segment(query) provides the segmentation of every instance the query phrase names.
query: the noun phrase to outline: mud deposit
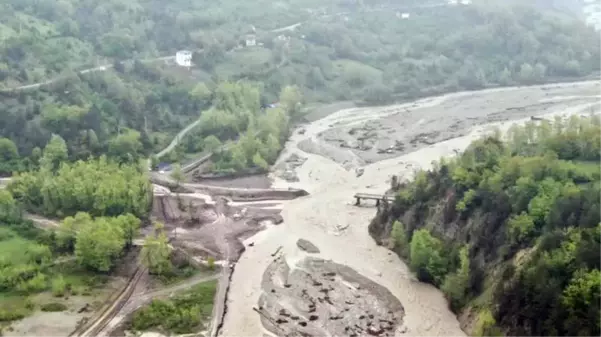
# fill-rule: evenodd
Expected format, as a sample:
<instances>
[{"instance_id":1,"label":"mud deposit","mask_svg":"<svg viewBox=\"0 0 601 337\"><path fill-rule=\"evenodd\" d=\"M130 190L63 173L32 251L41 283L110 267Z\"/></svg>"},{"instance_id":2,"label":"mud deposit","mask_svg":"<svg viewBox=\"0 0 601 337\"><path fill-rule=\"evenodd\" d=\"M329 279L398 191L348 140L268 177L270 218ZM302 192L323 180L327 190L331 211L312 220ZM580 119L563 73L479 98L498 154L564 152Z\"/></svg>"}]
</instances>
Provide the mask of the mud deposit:
<instances>
[{"instance_id":1,"label":"mud deposit","mask_svg":"<svg viewBox=\"0 0 601 337\"><path fill-rule=\"evenodd\" d=\"M260 314L264 327L277 336L324 336L333 335L357 337L366 335L379 336L394 336L397 331L402 332L404 310L399 300L388 290L346 266L329 261L313 258L305 258L292 270L284 257L280 256L268 267L263 276L262 287L264 291L260 297L257 310Z\"/></svg>"},{"instance_id":2,"label":"mud deposit","mask_svg":"<svg viewBox=\"0 0 601 337\"><path fill-rule=\"evenodd\" d=\"M360 108L352 109L344 121L335 121L328 130L319 133L317 137L321 144L314 144L314 140L308 140L299 145L303 151L325 155L348 168L352 166L363 165L409 153L439 142L465 135L475 126L557 112L581 104L599 101L599 82L585 82L563 85L552 85L468 92L448 95L420 100L414 103L395 105L383 108ZM378 115L379 119L373 119Z\"/></svg>"},{"instance_id":3,"label":"mud deposit","mask_svg":"<svg viewBox=\"0 0 601 337\"><path fill-rule=\"evenodd\" d=\"M219 197L214 198L204 195L184 195L165 195L155 197L153 208L153 217L165 224L171 240L174 245L185 248L188 252L201 259L211 256L219 260L236 261L244 250L243 240L273 224L277 224L282 221L279 209L262 209L263 204L256 206L231 206L227 199Z\"/></svg>"}]
</instances>

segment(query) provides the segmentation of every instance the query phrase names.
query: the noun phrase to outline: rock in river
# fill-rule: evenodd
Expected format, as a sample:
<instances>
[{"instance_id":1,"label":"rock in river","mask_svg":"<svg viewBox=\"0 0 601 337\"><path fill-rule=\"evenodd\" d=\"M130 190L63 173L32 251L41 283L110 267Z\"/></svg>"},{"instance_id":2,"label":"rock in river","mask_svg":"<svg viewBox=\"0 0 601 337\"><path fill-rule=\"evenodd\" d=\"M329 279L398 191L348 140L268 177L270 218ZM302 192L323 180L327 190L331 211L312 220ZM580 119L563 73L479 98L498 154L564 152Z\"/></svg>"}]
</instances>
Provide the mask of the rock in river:
<instances>
[{"instance_id":1,"label":"rock in river","mask_svg":"<svg viewBox=\"0 0 601 337\"><path fill-rule=\"evenodd\" d=\"M320 253L320 252L319 248L309 241L301 238L300 240L299 238L296 244L300 249L309 253Z\"/></svg>"}]
</instances>

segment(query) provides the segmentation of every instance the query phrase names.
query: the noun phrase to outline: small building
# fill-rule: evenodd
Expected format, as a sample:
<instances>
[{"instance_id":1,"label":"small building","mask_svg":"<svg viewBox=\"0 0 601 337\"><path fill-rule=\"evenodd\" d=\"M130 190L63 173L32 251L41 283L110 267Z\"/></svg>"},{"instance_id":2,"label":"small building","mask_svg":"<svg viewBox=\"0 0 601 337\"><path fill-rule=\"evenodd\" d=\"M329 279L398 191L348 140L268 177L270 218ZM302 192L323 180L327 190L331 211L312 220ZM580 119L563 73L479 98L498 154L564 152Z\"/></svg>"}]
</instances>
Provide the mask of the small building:
<instances>
[{"instance_id":1,"label":"small building","mask_svg":"<svg viewBox=\"0 0 601 337\"><path fill-rule=\"evenodd\" d=\"M256 36L253 34L248 34L246 37L245 41L245 45L248 47L252 46L256 46Z\"/></svg>"},{"instance_id":2,"label":"small building","mask_svg":"<svg viewBox=\"0 0 601 337\"><path fill-rule=\"evenodd\" d=\"M402 19L408 19L410 16L410 14L408 13L402 13L401 16Z\"/></svg>"},{"instance_id":3,"label":"small building","mask_svg":"<svg viewBox=\"0 0 601 337\"><path fill-rule=\"evenodd\" d=\"M468 5L472 3L472 1L470 0L461 0L461 4L464 5Z\"/></svg>"},{"instance_id":4,"label":"small building","mask_svg":"<svg viewBox=\"0 0 601 337\"><path fill-rule=\"evenodd\" d=\"M278 41L285 42L290 40L290 36L283 35L279 35L276 37L276 41Z\"/></svg>"},{"instance_id":5,"label":"small building","mask_svg":"<svg viewBox=\"0 0 601 337\"><path fill-rule=\"evenodd\" d=\"M187 50L177 51L175 60L178 65L181 66L187 67L191 67L192 62L192 52Z\"/></svg>"}]
</instances>

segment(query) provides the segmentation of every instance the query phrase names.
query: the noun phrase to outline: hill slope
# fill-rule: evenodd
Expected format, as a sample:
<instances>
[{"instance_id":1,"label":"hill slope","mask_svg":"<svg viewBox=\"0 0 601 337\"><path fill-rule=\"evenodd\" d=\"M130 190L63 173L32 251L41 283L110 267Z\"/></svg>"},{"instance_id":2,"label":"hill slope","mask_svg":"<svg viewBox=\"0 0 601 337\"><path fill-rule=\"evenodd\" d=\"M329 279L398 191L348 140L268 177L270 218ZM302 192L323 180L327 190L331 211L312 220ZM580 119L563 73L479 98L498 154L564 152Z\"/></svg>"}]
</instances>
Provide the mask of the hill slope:
<instances>
[{"instance_id":1,"label":"hill slope","mask_svg":"<svg viewBox=\"0 0 601 337\"><path fill-rule=\"evenodd\" d=\"M593 74L600 69L600 40L598 34L574 18L549 10L508 5L498 1L488 1L467 6L451 6L445 1L336 1L326 4L310 0L280 1L273 5L267 2L160 0L109 1L75 0L10 0L0 4L0 86L13 89L62 77L62 81L18 91L3 91L0 106L0 133L14 143L21 157L35 158L54 132L64 138L74 159L105 153L111 155L110 145L138 155L147 155L167 145L170 137L199 117L215 100L215 90L222 81L251 81L261 90L260 105L275 102L285 85L298 85L307 101L355 100L375 104L457 90L574 79ZM141 61L171 55L181 48L195 51L192 71L166 65L161 58L155 63ZM257 37L258 46L245 46L245 38L252 33ZM85 68L98 70L80 74ZM405 20L401 13L410 13Z\"/></svg>"}]
</instances>

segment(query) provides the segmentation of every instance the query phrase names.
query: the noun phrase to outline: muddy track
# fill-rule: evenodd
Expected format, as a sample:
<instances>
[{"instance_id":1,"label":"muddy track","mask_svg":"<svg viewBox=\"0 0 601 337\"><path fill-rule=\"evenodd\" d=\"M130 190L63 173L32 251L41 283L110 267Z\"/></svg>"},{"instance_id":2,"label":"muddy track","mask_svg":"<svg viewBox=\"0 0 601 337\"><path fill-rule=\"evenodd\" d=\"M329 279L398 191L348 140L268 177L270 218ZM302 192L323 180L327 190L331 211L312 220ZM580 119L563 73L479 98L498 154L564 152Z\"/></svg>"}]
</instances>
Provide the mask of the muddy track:
<instances>
[{"instance_id":1,"label":"muddy track","mask_svg":"<svg viewBox=\"0 0 601 337\"><path fill-rule=\"evenodd\" d=\"M224 266L223 271L218 286L217 292L215 296L213 312L212 314L213 318L209 329L210 333L209 337L217 337L222 329L224 323L224 319L227 313L227 307L229 291L233 274L235 267L235 263L233 263L228 266Z\"/></svg>"},{"instance_id":2,"label":"muddy track","mask_svg":"<svg viewBox=\"0 0 601 337\"><path fill-rule=\"evenodd\" d=\"M146 271L145 267L138 266L135 272L124 287L116 296L114 300L110 301L100 313L91 321L87 321L70 334L69 337L74 336L82 337L87 336L99 336L102 331L110 321L121 309L129 300L138 283Z\"/></svg>"}]
</instances>

